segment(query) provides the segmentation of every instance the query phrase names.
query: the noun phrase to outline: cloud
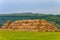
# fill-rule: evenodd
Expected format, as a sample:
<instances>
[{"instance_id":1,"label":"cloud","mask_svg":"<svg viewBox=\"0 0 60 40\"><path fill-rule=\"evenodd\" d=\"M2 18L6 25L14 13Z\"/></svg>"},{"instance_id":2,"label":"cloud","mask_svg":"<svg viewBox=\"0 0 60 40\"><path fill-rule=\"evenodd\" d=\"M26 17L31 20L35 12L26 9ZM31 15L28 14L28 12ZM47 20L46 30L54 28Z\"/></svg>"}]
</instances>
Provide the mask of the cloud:
<instances>
[{"instance_id":1,"label":"cloud","mask_svg":"<svg viewBox=\"0 0 60 40\"><path fill-rule=\"evenodd\" d=\"M11 11L8 11L7 13L24 13L28 12L37 13L48 14L60 14L60 7L56 7L58 8L51 8L41 9L37 9L29 10L23 9ZM6 12L5 12L5 13L6 13Z\"/></svg>"},{"instance_id":2,"label":"cloud","mask_svg":"<svg viewBox=\"0 0 60 40\"><path fill-rule=\"evenodd\" d=\"M4 3L4 4L2 4L3 6L2 8L3 9L1 13L15 13L16 12L16 13L21 13L21 12L34 12L34 13L53 13L54 14L54 13L57 14L57 13L60 14L60 0L0 0L0 3ZM1 5L0 5L1 6ZM1 8L1 7L0 8ZM5 9L5 10L4 10Z\"/></svg>"},{"instance_id":3,"label":"cloud","mask_svg":"<svg viewBox=\"0 0 60 40\"><path fill-rule=\"evenodd\" d=\"M35 9L31 10L25 9L16 10L10 11L7 12L7 11L1 13L23 13L30 12L35 13L46 14L60 14L60 8L48 8L46 9Z\"/></svg>"},{"instance_id":4,"label":"cloud","mask_svg":"<svg viewBox=\"0 0 60 40\"><path fill-rule=\"evenodd\" d=\"M60 0L0 0L0 2L60 2Z\"/></svg>"}]
</instances>

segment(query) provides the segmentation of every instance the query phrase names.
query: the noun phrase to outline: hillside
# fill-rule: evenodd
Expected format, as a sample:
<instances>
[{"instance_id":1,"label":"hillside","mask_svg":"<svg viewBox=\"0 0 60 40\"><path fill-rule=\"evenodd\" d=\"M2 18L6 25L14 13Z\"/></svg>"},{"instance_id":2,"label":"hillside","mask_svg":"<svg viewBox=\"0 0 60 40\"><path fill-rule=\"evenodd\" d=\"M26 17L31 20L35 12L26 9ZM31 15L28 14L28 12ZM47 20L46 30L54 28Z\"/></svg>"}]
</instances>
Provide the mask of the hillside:
<instances>
[{"instance_id":1,"label":"hillside","mask_svg":"<svg viewBox=\"0 0 60 40\"><path fill-rule=\"evenodd\" d=\"M0 28L5 22L6 24L7 20L11 20L13 22L17 20L21 20L28 19L44 19L48 21L49 22L56 24L57 28L60 29L60 15L56 15L48 14L42 14L34 13L36 14L32 13L20 13L16 14L18 13L14 13L12 14L0 14Z\"/></svg>"}]
</instances>

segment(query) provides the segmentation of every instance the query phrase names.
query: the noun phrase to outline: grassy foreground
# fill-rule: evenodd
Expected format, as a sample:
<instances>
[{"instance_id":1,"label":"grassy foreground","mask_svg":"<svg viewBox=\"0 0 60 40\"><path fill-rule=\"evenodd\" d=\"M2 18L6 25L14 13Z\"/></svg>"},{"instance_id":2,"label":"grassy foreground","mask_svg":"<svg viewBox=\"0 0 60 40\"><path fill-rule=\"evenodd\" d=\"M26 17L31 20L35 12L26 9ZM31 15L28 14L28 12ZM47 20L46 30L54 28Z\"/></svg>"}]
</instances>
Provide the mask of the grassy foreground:
<instances>
[{"instance_id":1,"label":"grassy foreground","mask_svg":"<svg viewBox=\"0 0 60 40\"><path fill-rule=\"evenodd\" d=\"M0 29L0 40L60 40L60 32L27 32L15 31L1 31Z\"/></svg>"}]
</instances>

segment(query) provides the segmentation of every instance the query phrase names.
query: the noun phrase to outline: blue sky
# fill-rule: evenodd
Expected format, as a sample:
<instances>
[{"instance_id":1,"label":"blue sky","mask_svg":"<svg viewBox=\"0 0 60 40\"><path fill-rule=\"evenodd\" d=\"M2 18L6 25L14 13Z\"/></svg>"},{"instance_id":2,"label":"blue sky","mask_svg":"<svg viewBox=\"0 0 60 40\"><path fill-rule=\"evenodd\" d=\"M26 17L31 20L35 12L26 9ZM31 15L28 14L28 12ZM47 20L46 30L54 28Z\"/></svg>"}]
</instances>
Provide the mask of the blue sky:
<instances>
[{"instance_id":1,"label":"blue sky","mask_svg":"<svg viewBox=\"0 0 60 40\"><path fill-rule=\"evenodd\" d=\"M60 14L60 0L0 0L0 14L5 13L16 13L29 12L38 13L51 14Z\"/></svg>"}]
</instances>

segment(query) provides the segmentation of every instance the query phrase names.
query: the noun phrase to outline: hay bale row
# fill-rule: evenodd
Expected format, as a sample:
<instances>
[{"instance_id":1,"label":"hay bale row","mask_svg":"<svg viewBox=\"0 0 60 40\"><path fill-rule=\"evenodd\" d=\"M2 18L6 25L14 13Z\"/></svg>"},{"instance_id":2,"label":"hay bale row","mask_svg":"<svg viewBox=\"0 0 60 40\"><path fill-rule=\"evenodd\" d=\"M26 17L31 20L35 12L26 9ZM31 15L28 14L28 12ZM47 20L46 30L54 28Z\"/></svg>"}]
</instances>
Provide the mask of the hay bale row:
<instances>
[{"instance_id":1,"label":"hay bale row","mask_svg":"<svg viewBox=\"0 0 60 40\"><path fill-rule=\"evenodd\" d=\"M20 30L29 31L27 30L32 31L40 31L45 32L49 31L47 32L53 31L57 31L57 30L56 26L52 23L50 23L43 19L42 20L36 19L38 20L18 20L14 22L7 21L2 27L1 29L11 29L16 30Z\"/></svg>"}]
</instances>

